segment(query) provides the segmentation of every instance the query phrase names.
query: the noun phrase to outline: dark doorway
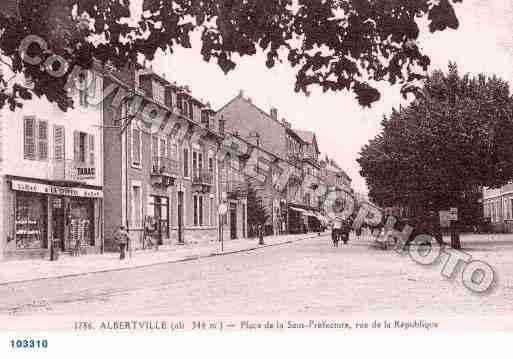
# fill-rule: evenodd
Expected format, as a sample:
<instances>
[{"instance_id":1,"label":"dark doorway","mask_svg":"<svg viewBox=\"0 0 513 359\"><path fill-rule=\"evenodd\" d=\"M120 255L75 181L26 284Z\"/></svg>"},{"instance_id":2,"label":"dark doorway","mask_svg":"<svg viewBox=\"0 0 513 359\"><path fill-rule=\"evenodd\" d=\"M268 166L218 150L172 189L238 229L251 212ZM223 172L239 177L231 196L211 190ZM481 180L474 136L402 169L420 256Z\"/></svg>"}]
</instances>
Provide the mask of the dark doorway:
<instances>
[{"instance_id":1,"label":"dark doorway","mask_svg":"<svg viewBox=\"0 0 513 359\"><path fill-rule=\"evenodd\" d=\"M60 197L54 197L51 199L52 211L52 232L51 241L52 239L56 245L57 243L62 251L66 250L65 245L65 206L64 199Z\"/></svg>"},{"instance_id":2,"label":"dark doorway","mask_svg":"<svg viewBox=\"0 0 513 359\"><path fill-rule=\"evenodd\" d=\"M230 238L232 239L236 239L237 237L237 207L235 203L230 203Z\"/></svg>"}]
</instances>

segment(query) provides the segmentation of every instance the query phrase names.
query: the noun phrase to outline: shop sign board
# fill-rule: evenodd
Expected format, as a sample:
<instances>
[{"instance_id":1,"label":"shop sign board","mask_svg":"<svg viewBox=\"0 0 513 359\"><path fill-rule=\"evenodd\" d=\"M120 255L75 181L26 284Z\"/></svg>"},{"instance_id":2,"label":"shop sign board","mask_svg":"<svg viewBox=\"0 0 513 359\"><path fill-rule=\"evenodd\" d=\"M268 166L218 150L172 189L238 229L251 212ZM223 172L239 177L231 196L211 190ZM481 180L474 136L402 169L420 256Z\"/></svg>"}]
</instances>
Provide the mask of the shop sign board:
<instances>
[{"instance_id":1,"label":"shop sign board","mask_svg":"<svg viewBox=\"0 0 513 359\"><path fill-rule=\"evenodd\" d=\"M12 183L12 189L16 191L22 191L27 192L40 193L52 195L58 195L74 197L99 198L103 198L103 191L83 188L73 187L64 187L45 184L32 182L13 180Z\"/></svg>"},{"instance_id":2,"label":"shop sign board","mask_svg":"<svg viewBox=\"0 0 513 359\"><path fill-rule=\"evenodd\" d=\"M78 166L77 165L76 170L77 179L81 180L88 179L94 179L95 177L95 167L86 167Z\"/></svg>"}]
</instances>

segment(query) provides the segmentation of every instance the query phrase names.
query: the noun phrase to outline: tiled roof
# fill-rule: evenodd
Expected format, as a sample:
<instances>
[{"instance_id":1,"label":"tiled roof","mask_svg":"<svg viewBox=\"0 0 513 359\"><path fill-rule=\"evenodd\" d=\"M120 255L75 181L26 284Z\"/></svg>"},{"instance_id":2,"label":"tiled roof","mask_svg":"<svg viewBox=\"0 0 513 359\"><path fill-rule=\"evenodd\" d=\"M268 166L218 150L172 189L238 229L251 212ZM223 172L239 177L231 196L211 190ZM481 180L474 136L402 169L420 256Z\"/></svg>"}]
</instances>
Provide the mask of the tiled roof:
<instances>
[{"instance_id":1,"label":"tiled roof","mask_svg":"<svg viewBox=\"0 0 513 359\"><path fill-rule=\"evenodd\" d=\"M294 131L300 136L303 141L309 144L312 144L315 136L314 132L305 130L299 130L295 129Z\"/></svg>"}]
</instances>

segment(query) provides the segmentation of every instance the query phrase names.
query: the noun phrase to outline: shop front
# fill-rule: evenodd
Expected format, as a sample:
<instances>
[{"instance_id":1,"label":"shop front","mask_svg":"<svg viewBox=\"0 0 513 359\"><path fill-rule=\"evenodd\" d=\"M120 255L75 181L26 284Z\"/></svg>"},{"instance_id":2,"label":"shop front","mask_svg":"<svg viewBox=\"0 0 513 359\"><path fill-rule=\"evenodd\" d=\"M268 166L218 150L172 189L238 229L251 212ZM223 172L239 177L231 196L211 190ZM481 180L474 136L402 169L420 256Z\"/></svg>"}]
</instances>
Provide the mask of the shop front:
<instances>
[{"instance_id":1,"label":"shop front","mask_svg":"<svg viewBox=\"0 0 513 359\"><path fill-rule=\"evenodd\" d=\"M41 182L13 179L7 189L6 200L4 205L5 213L13 213L7 218L6 235L7 240L4 247L4 254L5 258L43 257L48 255L51 243L65 253L76 249L81 253L91 253L100 251L102 243L101 238L101 201L103 194L101 190L81 187L63 187Z\"/></svg>"},{"instance_id":2,"label":"shop front","mask_svg":"<svg viewBox=\"0 0 513 359\"><path fill-rule=\"evenodd\" d=\"M298 204L289 205L289 223L290 233L295 234L299 233L318 232L323 229L324 225L321 218L323 218L320 212L313 207L305 206Z\"/></svg>"},{"instance_id":3,"label":"shop front","mask_svg":"<svg viewBox=\"0 0 513 359\"><path fill-rule=\"evenodd\" d=\"M150 195L148 199L147 215L145 219L145 225L144 227L152 238L152 243L158 245L162 245L168 242L170 237L170 220L169 222L170 214L169 197L164 196Z\"/></svg>"}]
</instances>

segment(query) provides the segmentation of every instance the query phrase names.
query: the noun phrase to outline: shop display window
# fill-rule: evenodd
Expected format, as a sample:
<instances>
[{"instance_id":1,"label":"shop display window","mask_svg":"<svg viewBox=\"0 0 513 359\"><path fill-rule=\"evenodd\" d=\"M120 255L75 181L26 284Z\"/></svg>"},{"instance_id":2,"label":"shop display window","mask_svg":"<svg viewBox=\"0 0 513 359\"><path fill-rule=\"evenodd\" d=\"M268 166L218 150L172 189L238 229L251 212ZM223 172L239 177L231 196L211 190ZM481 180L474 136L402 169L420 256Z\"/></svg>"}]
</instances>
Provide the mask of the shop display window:
<instances>
[{"instance_id":1,"label":"shop display window","mask_svg":"<svg viewBox=\"0 0 513 359\"><path fill-rule=\"evenodd\" d=\"M70 202L69 217L69 221L68 248L74 248L79 241L81 246L95 246L94 227L94 209L93 200L86 200L73 200Z\"/></svg>"},{"instance_id":2,"label":"shop display window","mask_svg":"<svg viewBox=\"0 0 513 359\"><path fill-rule=\"evenodd\" d=\"M18 193L16 196L15 221L15 227L16 249L41 249L47 247L47 237L46 233L47 225L47 206L46 197L40 195L32 194Z\"/></svg>"}]
</instances>

